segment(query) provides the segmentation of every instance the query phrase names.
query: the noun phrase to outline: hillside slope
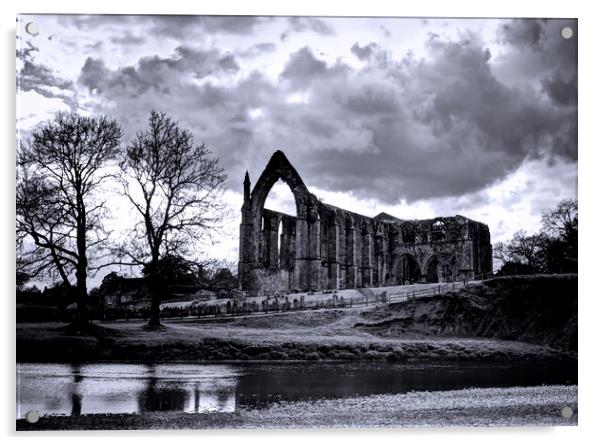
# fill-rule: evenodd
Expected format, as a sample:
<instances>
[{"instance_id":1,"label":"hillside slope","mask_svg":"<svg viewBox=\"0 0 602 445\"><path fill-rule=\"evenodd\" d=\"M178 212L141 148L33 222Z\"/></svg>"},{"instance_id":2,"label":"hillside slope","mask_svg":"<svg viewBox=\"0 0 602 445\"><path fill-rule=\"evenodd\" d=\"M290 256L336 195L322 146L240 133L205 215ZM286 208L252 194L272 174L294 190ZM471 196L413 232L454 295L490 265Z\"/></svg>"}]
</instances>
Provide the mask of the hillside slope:
<instances>
[{"instance_id":1,"label":"hillside slope","mask_svg":"<svg viewBox=\"0 0 602 445\"><path fill-rule=\"evenodd\" d=\"M405 302L379 307L361 314L366 321L354 325L358 330L385 337L437 336L472 337L483 337L519 341L544 345L566 351L577 352L577 274L555 275L514 276L495 278L442 295L419 298Z\"/></svg>"}]
</instances>

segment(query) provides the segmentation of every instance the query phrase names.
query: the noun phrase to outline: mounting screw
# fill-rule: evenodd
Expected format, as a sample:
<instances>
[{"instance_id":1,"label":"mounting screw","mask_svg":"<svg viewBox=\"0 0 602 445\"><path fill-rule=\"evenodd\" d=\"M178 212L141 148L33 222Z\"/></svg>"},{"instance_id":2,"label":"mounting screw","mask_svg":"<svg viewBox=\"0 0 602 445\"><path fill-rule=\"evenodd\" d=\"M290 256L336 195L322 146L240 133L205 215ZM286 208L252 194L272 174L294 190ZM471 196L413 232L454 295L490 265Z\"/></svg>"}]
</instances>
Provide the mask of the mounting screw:
<instances>
[{"instance_id":1,"label":"mounting screw","mask_svg":"<svg viewBox=\"0 0 602 445\"><path fill-rule=\"evenodd\" d=\"M572 38L574 33L572 28L568 26L566 26L561 29L561 35L564 39L568 39L567 40Z\"/></svg>"},{"instance_id":2,"label":"mounting screw","mask_svg":"<svg viewBox=\"0 0 602 445\"><path fill-rule=\"evenodd\" d=\"M29 34L33 36L37 36L39 33L39 27L37 23L34 22L30 22L25 25L25 31Z\"/></svg>"},{"instance_id":3,"label":"mounting screw","mask_svg":"<svg viewBox=\"0 0 602 445\"><path fill-rule=\"evenodd\" d=\"M563 407L561 410L561 416L566 419L570 419L573 415L573 410L572 408L567 406L568 407Z\"/></svg>"},{"instance_id":4,"label":"mounting screw","mask_svg":"<svg viewBox=\"0 0 602 445\"><path fill-rule=\"evenodd\" d=\"M25 418L27 422L32 424L37 423L40 417L40 416L37 410L31 410L27 412Z\"/></svg>"}]
</instances>

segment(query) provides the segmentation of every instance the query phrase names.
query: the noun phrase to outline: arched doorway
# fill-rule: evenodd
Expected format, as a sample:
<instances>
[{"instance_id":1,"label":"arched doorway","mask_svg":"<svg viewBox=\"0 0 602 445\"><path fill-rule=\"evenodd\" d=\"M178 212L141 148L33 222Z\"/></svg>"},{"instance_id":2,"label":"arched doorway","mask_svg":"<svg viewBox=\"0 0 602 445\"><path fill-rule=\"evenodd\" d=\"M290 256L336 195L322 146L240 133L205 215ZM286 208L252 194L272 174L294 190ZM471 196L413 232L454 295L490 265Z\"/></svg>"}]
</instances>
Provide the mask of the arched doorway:
<instances>
[{"instance_id":1,"label":"arched doorway","mask_svg":"<svg viewBox=\"0 0 602 445\"><path fill-rule=\"evenodd\" d=\"M397 262L396 275L396 284L409 284L417 282L420 280L420 268L418 263L414 256L410 254L402 254Z\"/></svg>"},{"instance_id":2,"label":"arched doorway","mask_svg":"<svg viewBox=\"0 0 602 445\"><path fill-rule=\"evenodd\" d=\"M427 263L426 270L426 281L430 283L435 283L439 282L439 258L435 255L430 258Z\"/></svg>"},{"instance_id":3,"label":"arched doorway","mask_svg":"<svg viewBox=\"0 0 602 445\"><path fill-rule=\"evenodd\" d=\"M427 282L450 282L455 280L457 276L457 260L454 254L442 252L436 255L433 259L429 260L427 268ZM437 280L434 280L436 276Z\"/></svg>"}]
</instances>

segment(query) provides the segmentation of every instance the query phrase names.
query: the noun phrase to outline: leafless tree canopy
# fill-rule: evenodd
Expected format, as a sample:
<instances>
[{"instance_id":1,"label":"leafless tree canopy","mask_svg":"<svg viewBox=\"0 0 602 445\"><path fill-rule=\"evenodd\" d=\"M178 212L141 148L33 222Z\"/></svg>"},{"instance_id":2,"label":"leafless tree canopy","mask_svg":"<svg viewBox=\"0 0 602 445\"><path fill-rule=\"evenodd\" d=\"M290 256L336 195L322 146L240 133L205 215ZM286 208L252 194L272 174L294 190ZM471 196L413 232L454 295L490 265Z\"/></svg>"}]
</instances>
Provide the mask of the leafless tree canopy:
<instances>
[{"instance_id":1,"label":"leafless tree canopy","mask_svg":"<svg viewBox=\"0 0 602 445\"><path fill-rule=\"evenodd\" d=\"M122 132L117 122L106 117L89 117L59 113L54 120L35 130L30 140L19 150L16 197L16 224L18 244L21 248L21 267L30 277L45 273L58 277L69 287L73 286L72 280L74 275L81 317L87 293L86 279L89 266L89 250L98 248L106 242L108 235L105 231L102 223L105 213L105 204L96 193L101 185L110 175L106 167L107 163L117 158Z\"/></svg>"},{"instance_id":2,"label":"leafless tree canopy","mask_svg":"<svg viewBox=\"0 0 602 445\"><path fill-rule=\"evenodd\" d=\"M576 200L562 200L555 208L546 210L542 216L543 230L548 236L563 238L570 237L573 232L577 232L578 228L578 204Z\"/></svg>"},{"instance_id":3,"label":"leafless tree canopy","mask_svg":"<svg viewBox=\"0 0 602 445\"><path fill-rule=\"evenodd\" d=\"M190 248L196 241L216 227L221 217L222 205L217 197L226 178L223 170L204 144L195 145L191 132L181 127L165 114L152 111L149 118L147 131L139 132L127 148L121 163L124 193L137 211L139 218L126 245L121 248L121 256L132 264L147 265L147 270L153 270L153 265L158 265L161 258L171 255L194 257L195 253ZM152 310L158 320L158 296L154 296Z\"/></svg>"},{"instance_id":4,"label":"leafless tree canopy","mask_svg":"<svg viewBox=\"0 0 602 445\"><path fill-rule=\"evenodd\" d=\"M540 234L528 235L523 229L515 233L511 241L505 244L501 243L497 243L494 247L494 256L504 262L512 262L523 263L535 269L539 268L540 256L540 252L542 249L542 238Z\"/></svg>"},{"instance_id":5,"label":"leafless tree canopy","mask_svg":"<svg viewBox=\"0 0 602 445\"><path fill-rule=\"evenodd\" d=\"M222 206L216 198L226 177L216 158L211 158L211 153L204 144L195 145L192 134L164 114L153 111L150 116L148 130L139 133L126 149L121 165L124 174L122 178L125 194L138 212L139 220L135 227L131 245L126 251L132 261L142 265L166 255L189 255L188 247L195 241L215 228L220 219Z\"/></svg>"},{"instance_id":6,"label":"leafless tree canopy","mask_svg":"<svg viewBox=\"0 0 602 445\"><path fill-rule=\"evenodd\" d=\"M553 273L577 272L578 257L578 205L576 200L562 200L555 208L544 210L542 217L542 230L535 234L529 235L523 230L516 232L511 240L506 243L497 243L494 247L494 256L505 264L516 264L528 266L524 271Z\"/></svg>"}]
</instances>

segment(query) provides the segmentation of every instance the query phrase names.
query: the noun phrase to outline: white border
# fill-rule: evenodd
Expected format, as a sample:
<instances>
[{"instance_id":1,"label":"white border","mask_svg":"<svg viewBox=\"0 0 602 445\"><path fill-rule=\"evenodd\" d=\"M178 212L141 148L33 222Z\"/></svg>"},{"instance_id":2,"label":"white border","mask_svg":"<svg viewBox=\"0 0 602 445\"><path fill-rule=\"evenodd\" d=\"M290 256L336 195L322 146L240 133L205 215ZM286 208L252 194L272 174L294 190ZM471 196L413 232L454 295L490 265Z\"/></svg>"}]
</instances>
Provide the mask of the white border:
<instances>
[{"instance_id":1,"label":"white border","mask_svg":"<svg viewBox=\"0 0 602 445\"><path fill-rule=\"evenodd\" d=\"M175 435L178 441L214 441L224 443L266 444L271 443L304 444L308 442L341 440L363 444L369 441L460 444L478 443L499 444L531 442L566 445L576 440L580 442L600 435L600 390L599 377L602 304L602 287L598 279L600 261L596 253L601 252L600 177L601 158L600 154L601 102L599 82L602 77L600 58L600 15L594 6L596 2L503 0L497 2L445 1L398 2L379 0L357 3L319 0L271 1L218 0L193 3L185 0L150 0L126 3L122 0L104 0L100 2L86 2L70 0L21 0L17 2L2 1L3 66L1 102L3 106L2 132L4 145L1 151L2 214L0 282L4 284L3 332L5 345L1 370L4 433L12 441L16 436L26 443L43 440L45 444L85 442L96 444L110 439L119 442L135 436L149 444L163 444L167 436ZM421 16L542 17L578 17L579 21L579 199L581 222L579 308L579 369L579 427L470 429L462 428L399 430L207 431L111 432L14 433L14 383L15 379L14 348L14 258L13 253L15 110L15 15L19 13L97 13L291 15Z\"/></svg>"}]
</instances>

